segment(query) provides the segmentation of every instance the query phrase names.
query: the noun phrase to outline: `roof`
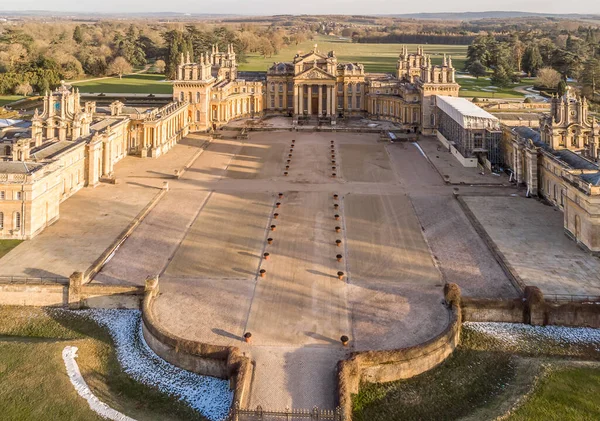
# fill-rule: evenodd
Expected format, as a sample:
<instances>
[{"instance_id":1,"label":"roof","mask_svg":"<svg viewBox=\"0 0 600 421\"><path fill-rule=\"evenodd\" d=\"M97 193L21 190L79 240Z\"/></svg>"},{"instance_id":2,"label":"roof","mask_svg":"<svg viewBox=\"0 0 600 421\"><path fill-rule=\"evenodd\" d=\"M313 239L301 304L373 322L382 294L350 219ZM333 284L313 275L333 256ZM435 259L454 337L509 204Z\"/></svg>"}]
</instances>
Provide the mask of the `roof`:
<instances>
[{"instance_id":1,"label":"roof","mask_svg":"<svg viewBox=\"0 0 600 421\"><path fill-rule=\"evenodd\" d=\"M61 153L76 144L75 142L67 141L55 141L57 142L48 143L32 149L30 154L33 159L38 160L50 159Z\"/></svg>"},{"instance_id":2,"label":"roof","mask_svg":"<svg viewBox=\"0 0 600 421\"><path fill-rule=\"evenodd\" d=\"M499 119L471 102L465 98L442 96L436 96L436 103L437 107L459 124L462 128L474 128L473 123L481 127L482 123L484 127L494 127L498 124Z\"/></svg>"},{"instance_id":3,"label":"roof","mask_svg":"<svg viewBox=\"0 0 600 421\"><path fill-rule=\"evenodd\" d=\"M585 181L595 186L599 186L600 184L600 172L595 172L597 173L593 173L581 174L579 177Z\"/></svg>"},{"instance_id":4,"label":"roof","mask_svg":"<svg viewBox=\"0 0 600 421\"><path fill-rule=\"evenodd\" d=\"M557 158L561 160L574 169L593 170L598 170L598 166L592 162L588 160L576 153L570 150L566 149L560 150L553 150L552 152Z\"/></svg>"},{"instance_id":5,"label":"roof","mask_svg":"<svg viewBox=\"0 0 600 421\"><path fill-rule=\"evenodd\" d=\"M0 173L9 174L29 174L37 170L42 167L42 164L32 163L33 162L10 161L0 161Z\"/></svg>"}]
</instances>

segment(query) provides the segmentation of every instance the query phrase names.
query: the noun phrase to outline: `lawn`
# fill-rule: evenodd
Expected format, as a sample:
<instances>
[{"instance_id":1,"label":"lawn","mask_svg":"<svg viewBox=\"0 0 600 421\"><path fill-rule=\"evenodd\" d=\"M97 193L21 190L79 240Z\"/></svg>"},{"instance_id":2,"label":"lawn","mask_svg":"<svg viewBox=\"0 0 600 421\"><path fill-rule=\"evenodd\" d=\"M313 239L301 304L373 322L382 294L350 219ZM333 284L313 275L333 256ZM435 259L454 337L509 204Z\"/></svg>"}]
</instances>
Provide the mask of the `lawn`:
<instances>
[{"instance_id":1,"label":"lawn","mask_svg":"<svg viewBox=\"0 0 600 421\"><path fill-rule=\"evenodd\" d=\"M403 46L407 46L410 52L416 52L417 45L405 44L362 44L341 40L336 37L326 36L321 36L297 45L293 44L284 48L276 55L265 58L257 53L247 54L247 63L240 63L239 71L266 71L273 62L292 61L295 54L301 52L306 53L310 51L316 42L321 52L335 51L339 62L356 62L364 64L366 72L383 72L395 74L397 60ZM444 53L451 54L454 66L458 69L462 69L466 56L467 46L441 45L423 45L425 53L432 54L432 60L434 64L441 64Z\"/></svg>"},{"instance_id":2,"label":"lawn","mask_svg":"<svg viewBox=\"0 0 600 421\"><path fill-rule=\"evenodd\" d=\"M3 106L9 104L25 97L22 96L16 95L0 95L0 106Z\"/></svg>"},{"instance_id":3,"label":"lawn","mask_svg":"<svg viewBox=\"0 0 600 421\"><path fill-rule=\"evenodd\" d=\"M83 93L133 93L172 94L172 85L166 81L164 75L150 74L133 74L125 76L121 79L117 77L113 77L87 81L73 82L71 84L79 89Z\"/></svg>"},{"instance_id":4,"label":"lawn","mask_svg":"<svg viewBox=\"0 0 600 421\"><path fill-rule=\"evenodd\" d=\"M0 258L1 258L18 245L23 241L21 240L0 240Z\"/></svg>"},{"instance_id":5,"label":"lawn","mask_svg":"<svg viewBox=\"0 0 600 421\"><path fill-rule=\"evenodd\" d=\"M504 88L499 88L492 85L489 77L482 77L478 79L467 76L457 75L457 81L461 86L459 95L463 97L474 98L472 97L487 98L523 98L525 95L521 92L515 90L515 88L525 86L530 86L534 84L534 81L528 80L523 80L508 87Z\"/></svg>"},{"instance_id":6,"label":"lawn","mask_svg":"<svg viewBox=\"0 0 600 421\"><path fill-rule=\"evenodd\" d=\"M599 360L598 336L589 342L576 340L566 343L564 339L553 339L550 331L539 330L532 333L514 329L511 334L491 335L487 332L465 325L460 345L450 358L436 368L410 379L380 384L362 384L358 394L353 397L354 417L356 421L435 420L450 420L477 421L485 419L494 419L510 414L509 421L538 420L600 420L600 364L596 362L577 362L572 359ZM585 332L571 331L571 337L585 337ZM537 377L543 379L536 384Z\"/></svg>"},{"instance_id":7,"label":"lawn","mask_svg":"<svg viewBox=\"0 0 600 421\"><path fill-rule=\"evenodd\" d=\"M201 415L176 399L134 381L122 372L116 357L109 334L95 323L84 318L63 312L35 308L13 307L0 307L0 407L2 411L2 419L13 420L55 419L66 420L100 420L101 418L91 411L86 401L78 395L69 380L61 354L65 346L71 345L79 347L77 362L84 378L95 395L109 406L138 420L175 420L179 419L204 420Z\"/></svg>"},{"instance_id":8,"label":"lawn","mask_svg":"<svg viewBox=\"0 0 600 421\"><path fill-rule=\"evenodd\" d=\"M570 368L560 368L552 369L540 382L535 393L507 419L510 421L543 420L547 421L578 420L600 420L600 367L572 367Z\"/></svg>"}]
</instances>

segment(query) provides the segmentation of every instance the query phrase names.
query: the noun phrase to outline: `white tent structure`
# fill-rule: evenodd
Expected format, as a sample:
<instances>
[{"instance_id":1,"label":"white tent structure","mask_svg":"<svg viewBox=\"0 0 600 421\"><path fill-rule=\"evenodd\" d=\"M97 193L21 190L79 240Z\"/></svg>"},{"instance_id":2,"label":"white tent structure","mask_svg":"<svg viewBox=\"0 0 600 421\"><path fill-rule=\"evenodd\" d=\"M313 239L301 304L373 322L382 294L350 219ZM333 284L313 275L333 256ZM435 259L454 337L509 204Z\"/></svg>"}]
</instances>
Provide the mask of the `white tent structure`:
<instances>
[{"instance_id":1,"label":"white tent structure","mask_svg":"<svg viewBox=\"0 0 600 421\"><path fill-rule=\"evenodd\" d=\"M439 109L451 118L463 128L468 129L482 129L499 130L500 126L499 119L466 99L458 97L436 96L436 104Z\"/></svg>"},{"instance_id":2,"label":"white tent structure","mask_svg":"<svg viewBox=\"0 0 600 421\"><path fill-rule=\"evenodd\" d=\"M22 122L22 120L6 119L0 119L0 129L12 126Z\"/></svg>"}]
</instances>

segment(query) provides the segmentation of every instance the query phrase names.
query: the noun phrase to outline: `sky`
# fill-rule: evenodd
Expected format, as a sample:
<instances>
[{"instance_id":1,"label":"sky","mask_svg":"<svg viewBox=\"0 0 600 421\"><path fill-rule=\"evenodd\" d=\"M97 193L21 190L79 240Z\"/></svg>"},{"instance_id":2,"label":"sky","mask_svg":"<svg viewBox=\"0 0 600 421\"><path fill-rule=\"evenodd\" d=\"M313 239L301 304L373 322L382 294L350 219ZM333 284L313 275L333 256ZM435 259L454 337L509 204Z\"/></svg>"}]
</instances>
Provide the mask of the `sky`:
<instances>
[{"instance_id":1,"label":"sky","mask_svg":"<svg viewBox=\"0 0 600 421\"><path fill-rule=\"evenodd\" d=\"M573 1L555 0L505 0L501 2L494 0L430 0L426 2L386 0L307 0L292 2L285 0L159 0L31 0L0 0L0 11L46 10L66 12L99 12L103 13L164 12L238 14L261 15L286 14L396 14L430 12L471 12L497 10L555 13L571 13L600 14L600 2L596 0L577 0Z\"/></svg>"}]
</instances>

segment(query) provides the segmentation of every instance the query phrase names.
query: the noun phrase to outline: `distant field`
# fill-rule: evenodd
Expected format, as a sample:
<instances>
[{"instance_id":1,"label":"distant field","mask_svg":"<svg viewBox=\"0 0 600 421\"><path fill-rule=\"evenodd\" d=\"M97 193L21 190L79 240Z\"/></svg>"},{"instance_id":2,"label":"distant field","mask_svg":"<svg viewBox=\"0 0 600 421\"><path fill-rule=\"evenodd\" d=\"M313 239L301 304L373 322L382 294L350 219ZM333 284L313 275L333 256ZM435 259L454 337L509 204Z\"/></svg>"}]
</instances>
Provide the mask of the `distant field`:
<instances>
[{"instance_id":1,"label":"distant field","mask_svg":"<svg viewBox=\"0 0 600 421\"><path fill-rule=\"evenodd\" d=\"M278 54L271 57L263 58L259 53L247 55L247 63L240 63L239 70L245 71L264 71L275 62L293 60L294 55L299 52L307 53L313 48L314 44L318 43L318 49L323 52L335 51L339 61L344 62L358 62L364 64L366 72L378 72L395 73L397 59L403 45L407 46L410 52L415 52L418 45L414 44L359 44L341 40L336 37L323 36L297 45L291 45L284 48ZM424 45L424 52L432 55L433 64L441 64L444 53L452 55L453 63L457 69L462 69L466 58L467 46L441 45Z\"/></svg>"},{"instance_id":2,"label":"distant field","mask_svg":"<svg viewBox=\"0 0 600 421\"><path fill-rule=\"evenodd\" d=\"M165 81L164 75L148 74L136 74L125 76L121 79L114 77L90 81L72 82L71 84L79 89L83 93L137 93L172 94L172 87L170 83Z\"/></svg>"}]
</instances>

